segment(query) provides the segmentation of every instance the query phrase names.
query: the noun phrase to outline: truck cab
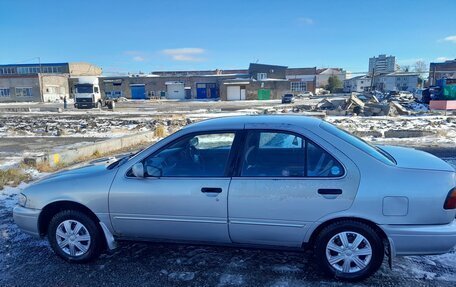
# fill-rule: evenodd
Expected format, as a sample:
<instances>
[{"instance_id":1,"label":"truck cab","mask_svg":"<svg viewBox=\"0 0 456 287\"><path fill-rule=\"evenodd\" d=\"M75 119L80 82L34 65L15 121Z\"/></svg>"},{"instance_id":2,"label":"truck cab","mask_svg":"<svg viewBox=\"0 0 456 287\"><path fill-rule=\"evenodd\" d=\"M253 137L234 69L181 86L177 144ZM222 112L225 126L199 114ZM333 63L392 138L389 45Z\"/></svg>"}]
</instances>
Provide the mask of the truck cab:
<instances>
[{"instance_id":1,"label":"truck cab","mask_svg":"<svg viewBox=\"0 0 456 287\"><path fill-rule=\"evenodd\" d=\"M100 89L98 83L79 83L74 85L74 89L75 93L74 97L75 101L74 102L75 108L101 108L102 103Z\"/></svg>"}]
</instances>

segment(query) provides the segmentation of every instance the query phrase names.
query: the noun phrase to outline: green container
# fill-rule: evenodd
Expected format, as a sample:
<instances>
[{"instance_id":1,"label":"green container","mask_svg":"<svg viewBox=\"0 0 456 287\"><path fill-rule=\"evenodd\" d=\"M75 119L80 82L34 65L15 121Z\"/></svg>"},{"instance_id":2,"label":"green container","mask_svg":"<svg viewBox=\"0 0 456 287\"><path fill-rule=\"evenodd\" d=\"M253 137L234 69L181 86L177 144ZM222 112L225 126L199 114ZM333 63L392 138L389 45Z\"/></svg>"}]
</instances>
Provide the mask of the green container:
<instances>
[{"instance_id":1,"label":"green container","mask_svg":"<svg viewBox=\"0 0 456 287\"><path fill-rule=\"evenodd\" d=\"M258 92L258 100L270 100L271 90L269 89L259 89Z\"/></svg>"},{"instance_id":2,"label":"green container","mask_svg":"<svg viewBox=\"0 0 456 287\"><path fill-rule=\"evenodd\" d=\"M456 100L456 85L446 85L443 89L443 98L446 100Z\"/></svg>"}]
</instances>

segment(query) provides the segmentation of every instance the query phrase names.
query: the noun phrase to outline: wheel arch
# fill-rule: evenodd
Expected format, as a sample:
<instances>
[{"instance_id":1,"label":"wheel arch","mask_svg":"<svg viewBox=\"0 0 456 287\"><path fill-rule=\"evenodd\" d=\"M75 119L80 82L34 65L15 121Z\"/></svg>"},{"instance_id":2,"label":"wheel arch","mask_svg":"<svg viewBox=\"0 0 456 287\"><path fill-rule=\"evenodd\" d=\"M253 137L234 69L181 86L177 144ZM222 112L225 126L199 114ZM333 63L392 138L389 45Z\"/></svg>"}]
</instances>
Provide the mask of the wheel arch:
<instances>
[{"instance_id":1,"label":"wheel arch","mask_svg":"<svg viewBox=\"0 0 456 287\"><path fill-rule=\"evenodd\" d=\"M333 218L323 222L318 225L312 232L308 241L304 243L303 242L303 247L306 246L310 247L314 245L316 239L322 230L326 227L334 223L342 221L352 221L362 223L367 225L373 229L381 238L384 242L388 242L388 237L382 228L378 226L375 222L365 219L357 217L336 217L338 218Z\"/></svg>"},{"instance_id":2,"label":"wheel arch","mask_svg":"<svg viewBox=\"0 0 456 287\"><path fill-rule=\"evenodd\" d=\"M41 237L47 234L49 223L54 216L58 213L65 210L74 210L82 212L91 218L96 224L101 234L105 235L103 228L100 224L100 220L93 211L84 205L73 201L63 200L65 201L58 201L50 203L43 208L39 216L38 221L38 230ZM103 242L106 242L106 238L104 238Z\"/></svg>"}]
</instances>

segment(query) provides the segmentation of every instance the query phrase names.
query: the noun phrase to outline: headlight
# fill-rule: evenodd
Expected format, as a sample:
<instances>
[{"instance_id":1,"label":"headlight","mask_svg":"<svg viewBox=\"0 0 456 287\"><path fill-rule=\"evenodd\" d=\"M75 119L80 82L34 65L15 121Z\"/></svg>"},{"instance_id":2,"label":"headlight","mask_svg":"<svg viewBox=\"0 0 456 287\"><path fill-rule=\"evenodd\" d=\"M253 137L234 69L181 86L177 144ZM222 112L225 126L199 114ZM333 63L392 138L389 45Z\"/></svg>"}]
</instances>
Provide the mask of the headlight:
<instances>
[{"instance_id":1,"label":"headlight","mask_svg":"<svg viewBox=\"0 0 456 287\"><path fill-rule=\"evenodd\" d=\"M27 197L24 194L20 193L18 199L18 203L20 206L25 207L27 201Z\"/></svg>"}]
</instances>

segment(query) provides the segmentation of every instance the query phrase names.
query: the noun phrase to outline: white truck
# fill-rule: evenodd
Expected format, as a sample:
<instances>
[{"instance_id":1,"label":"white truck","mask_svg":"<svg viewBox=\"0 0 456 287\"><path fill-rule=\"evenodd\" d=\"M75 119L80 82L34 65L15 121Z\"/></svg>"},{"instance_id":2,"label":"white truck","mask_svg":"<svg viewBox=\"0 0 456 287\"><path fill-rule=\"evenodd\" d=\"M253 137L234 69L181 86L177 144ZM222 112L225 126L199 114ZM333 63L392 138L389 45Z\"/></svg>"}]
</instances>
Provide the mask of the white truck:
<instances>
[{"instance_id":1,"label":"white truck","mask_svg":"<svg viewBox=\"0 0 456 287\"><path fill-rule=\"evenodd\" d=\"M98 79L99 78L94 76L92 77L86 76L88 77L79 77L77 81L74 85L74 105L76 109L85 108L102 108L102 103L101 94Z\"/></svg>"}]
</instances>

